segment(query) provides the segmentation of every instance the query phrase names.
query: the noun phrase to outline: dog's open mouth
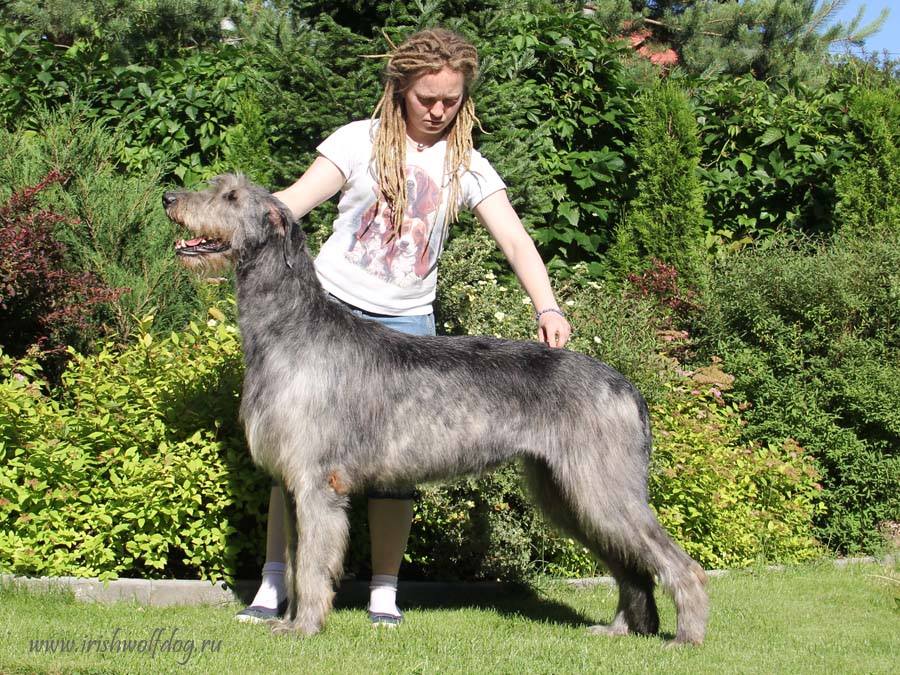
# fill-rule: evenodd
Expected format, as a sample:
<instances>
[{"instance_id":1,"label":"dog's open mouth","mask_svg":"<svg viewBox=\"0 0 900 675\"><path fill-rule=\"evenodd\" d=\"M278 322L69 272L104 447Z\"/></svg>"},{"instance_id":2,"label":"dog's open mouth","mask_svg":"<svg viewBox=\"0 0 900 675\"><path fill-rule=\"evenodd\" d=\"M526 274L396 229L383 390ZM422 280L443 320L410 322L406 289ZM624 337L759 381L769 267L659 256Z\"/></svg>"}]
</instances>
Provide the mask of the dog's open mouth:
<instances>
[{"instance_id":1,"label":"dog's open mouth","mask_svg":"<svg viewBox=\"0 0 900 675\"><path fill-rule=\"evenodd\" d=\"M175 252L177 256L193 257L226 252L230 249L229 243L219 239L210 238L208 239L203 237L186 240L182 239L175 243Z\"/></svg>"}]
</instances>

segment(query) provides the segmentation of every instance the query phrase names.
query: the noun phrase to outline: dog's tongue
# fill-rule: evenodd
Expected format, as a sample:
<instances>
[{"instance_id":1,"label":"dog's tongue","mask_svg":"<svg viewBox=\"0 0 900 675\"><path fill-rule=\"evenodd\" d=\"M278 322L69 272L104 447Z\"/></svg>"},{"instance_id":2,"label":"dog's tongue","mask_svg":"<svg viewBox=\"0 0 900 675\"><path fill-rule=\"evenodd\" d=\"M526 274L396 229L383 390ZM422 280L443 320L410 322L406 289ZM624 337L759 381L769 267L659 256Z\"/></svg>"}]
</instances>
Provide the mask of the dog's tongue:
<instances>
[{"instance_id":1,"label":"dog's tongue","mask_svg":"<svg viewBox=\"0 0 900 675\"><path fill-rule=\"evenodd\" d=\"M188 240L183 239L179 240L175 243L175 248L178 249L189 248L198 246L206 241L206 239L201 237L202 238L195 238Z\"/></svg>"}]
</instances>

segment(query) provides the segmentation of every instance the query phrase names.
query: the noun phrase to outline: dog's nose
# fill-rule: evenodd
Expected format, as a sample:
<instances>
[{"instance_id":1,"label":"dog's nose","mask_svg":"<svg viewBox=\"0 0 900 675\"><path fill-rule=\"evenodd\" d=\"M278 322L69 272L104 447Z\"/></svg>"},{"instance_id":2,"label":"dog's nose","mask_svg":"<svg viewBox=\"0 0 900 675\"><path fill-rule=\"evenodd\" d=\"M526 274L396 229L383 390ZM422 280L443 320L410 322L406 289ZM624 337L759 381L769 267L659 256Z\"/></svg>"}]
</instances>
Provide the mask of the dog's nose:
<instances>
[{"instance_id":1,"label":"dog's nose","mask_svg":"<svg viewBox=\"0 0 900 675\"><path fill-rule=\"evenodd\" d=\"M170 205L176 201L176 196L174 192L165 192L162 197L162 201L164 208L168 208Z\"/></svg>"}]
</instances>

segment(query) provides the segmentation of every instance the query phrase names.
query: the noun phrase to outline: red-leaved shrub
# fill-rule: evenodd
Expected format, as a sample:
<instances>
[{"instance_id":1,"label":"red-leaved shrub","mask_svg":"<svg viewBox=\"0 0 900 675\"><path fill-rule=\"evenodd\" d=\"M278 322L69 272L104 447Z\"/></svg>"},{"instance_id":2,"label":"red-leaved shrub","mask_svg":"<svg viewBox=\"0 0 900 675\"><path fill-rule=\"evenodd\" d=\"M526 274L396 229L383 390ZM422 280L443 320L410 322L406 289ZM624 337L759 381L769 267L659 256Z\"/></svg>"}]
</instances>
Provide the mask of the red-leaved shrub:
<instances>
[{"instance_id":1,"label":"red-leaved shrub","mask_svg":"<svg viewBox=\"0 0 900 675\"><path fill-rule=\"evenodd\" d=\"M682 287L678 281L678 270L673 266L653 257L649 269L640 274L629 274L627 278L636 292L643 297L647 297L655 299L661 307L665 308L671 312L670 318L677 324L683 323L683 319L698 309L696 295L692 290Z\"/></svg>"},{"instance_id":2,"label":"red-leaved shrub","mask_svg":"<svg viewBox=\"0 0 900 675\"><path fill-rule=\"evenodd\" d=\"M14 193L0 208L0 346L10 355L19 356L29 352L40 354L45 361L58 361L65 354L67 345L82 347L97 333L96 313L103 304L114 300L124 291L109 288L91 272L75 272L67 267L66 248L54 235L54 228L67 217L38 205L37 194L53 185L64 183L66 179L59 171L51 171L37 184Z\"/></svg>"}]
</instances>

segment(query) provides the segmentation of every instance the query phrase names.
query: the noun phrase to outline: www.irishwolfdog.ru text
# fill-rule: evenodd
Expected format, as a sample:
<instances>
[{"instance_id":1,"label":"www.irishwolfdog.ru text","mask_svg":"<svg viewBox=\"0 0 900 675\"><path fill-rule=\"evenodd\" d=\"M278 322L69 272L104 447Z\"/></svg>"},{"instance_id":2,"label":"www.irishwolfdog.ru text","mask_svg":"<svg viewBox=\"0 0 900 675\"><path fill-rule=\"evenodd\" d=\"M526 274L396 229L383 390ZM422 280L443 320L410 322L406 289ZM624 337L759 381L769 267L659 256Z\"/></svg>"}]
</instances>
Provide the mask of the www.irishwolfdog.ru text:
<instances>
[{"instance_id":1,"label":"www.irishwolfdog.ru text","mask_svg":"<svg viewBox=\"0 0 900 675\"><path fill-rule=\"evenodd\" d=\"M65 638L30 639L29 653L54 656L81 654L107 654L112 655L139 654L151 659L165 658L171 655L181 665L186 665L194 656L205 653L217 653L221 651L222 640L208 639L197 639L180 636L178 628L155 628L146 633L141 633L132 635L123 633L122 628L116 627L109 635L85 636L81 639Z\"/></svg>"}]
</instances>

